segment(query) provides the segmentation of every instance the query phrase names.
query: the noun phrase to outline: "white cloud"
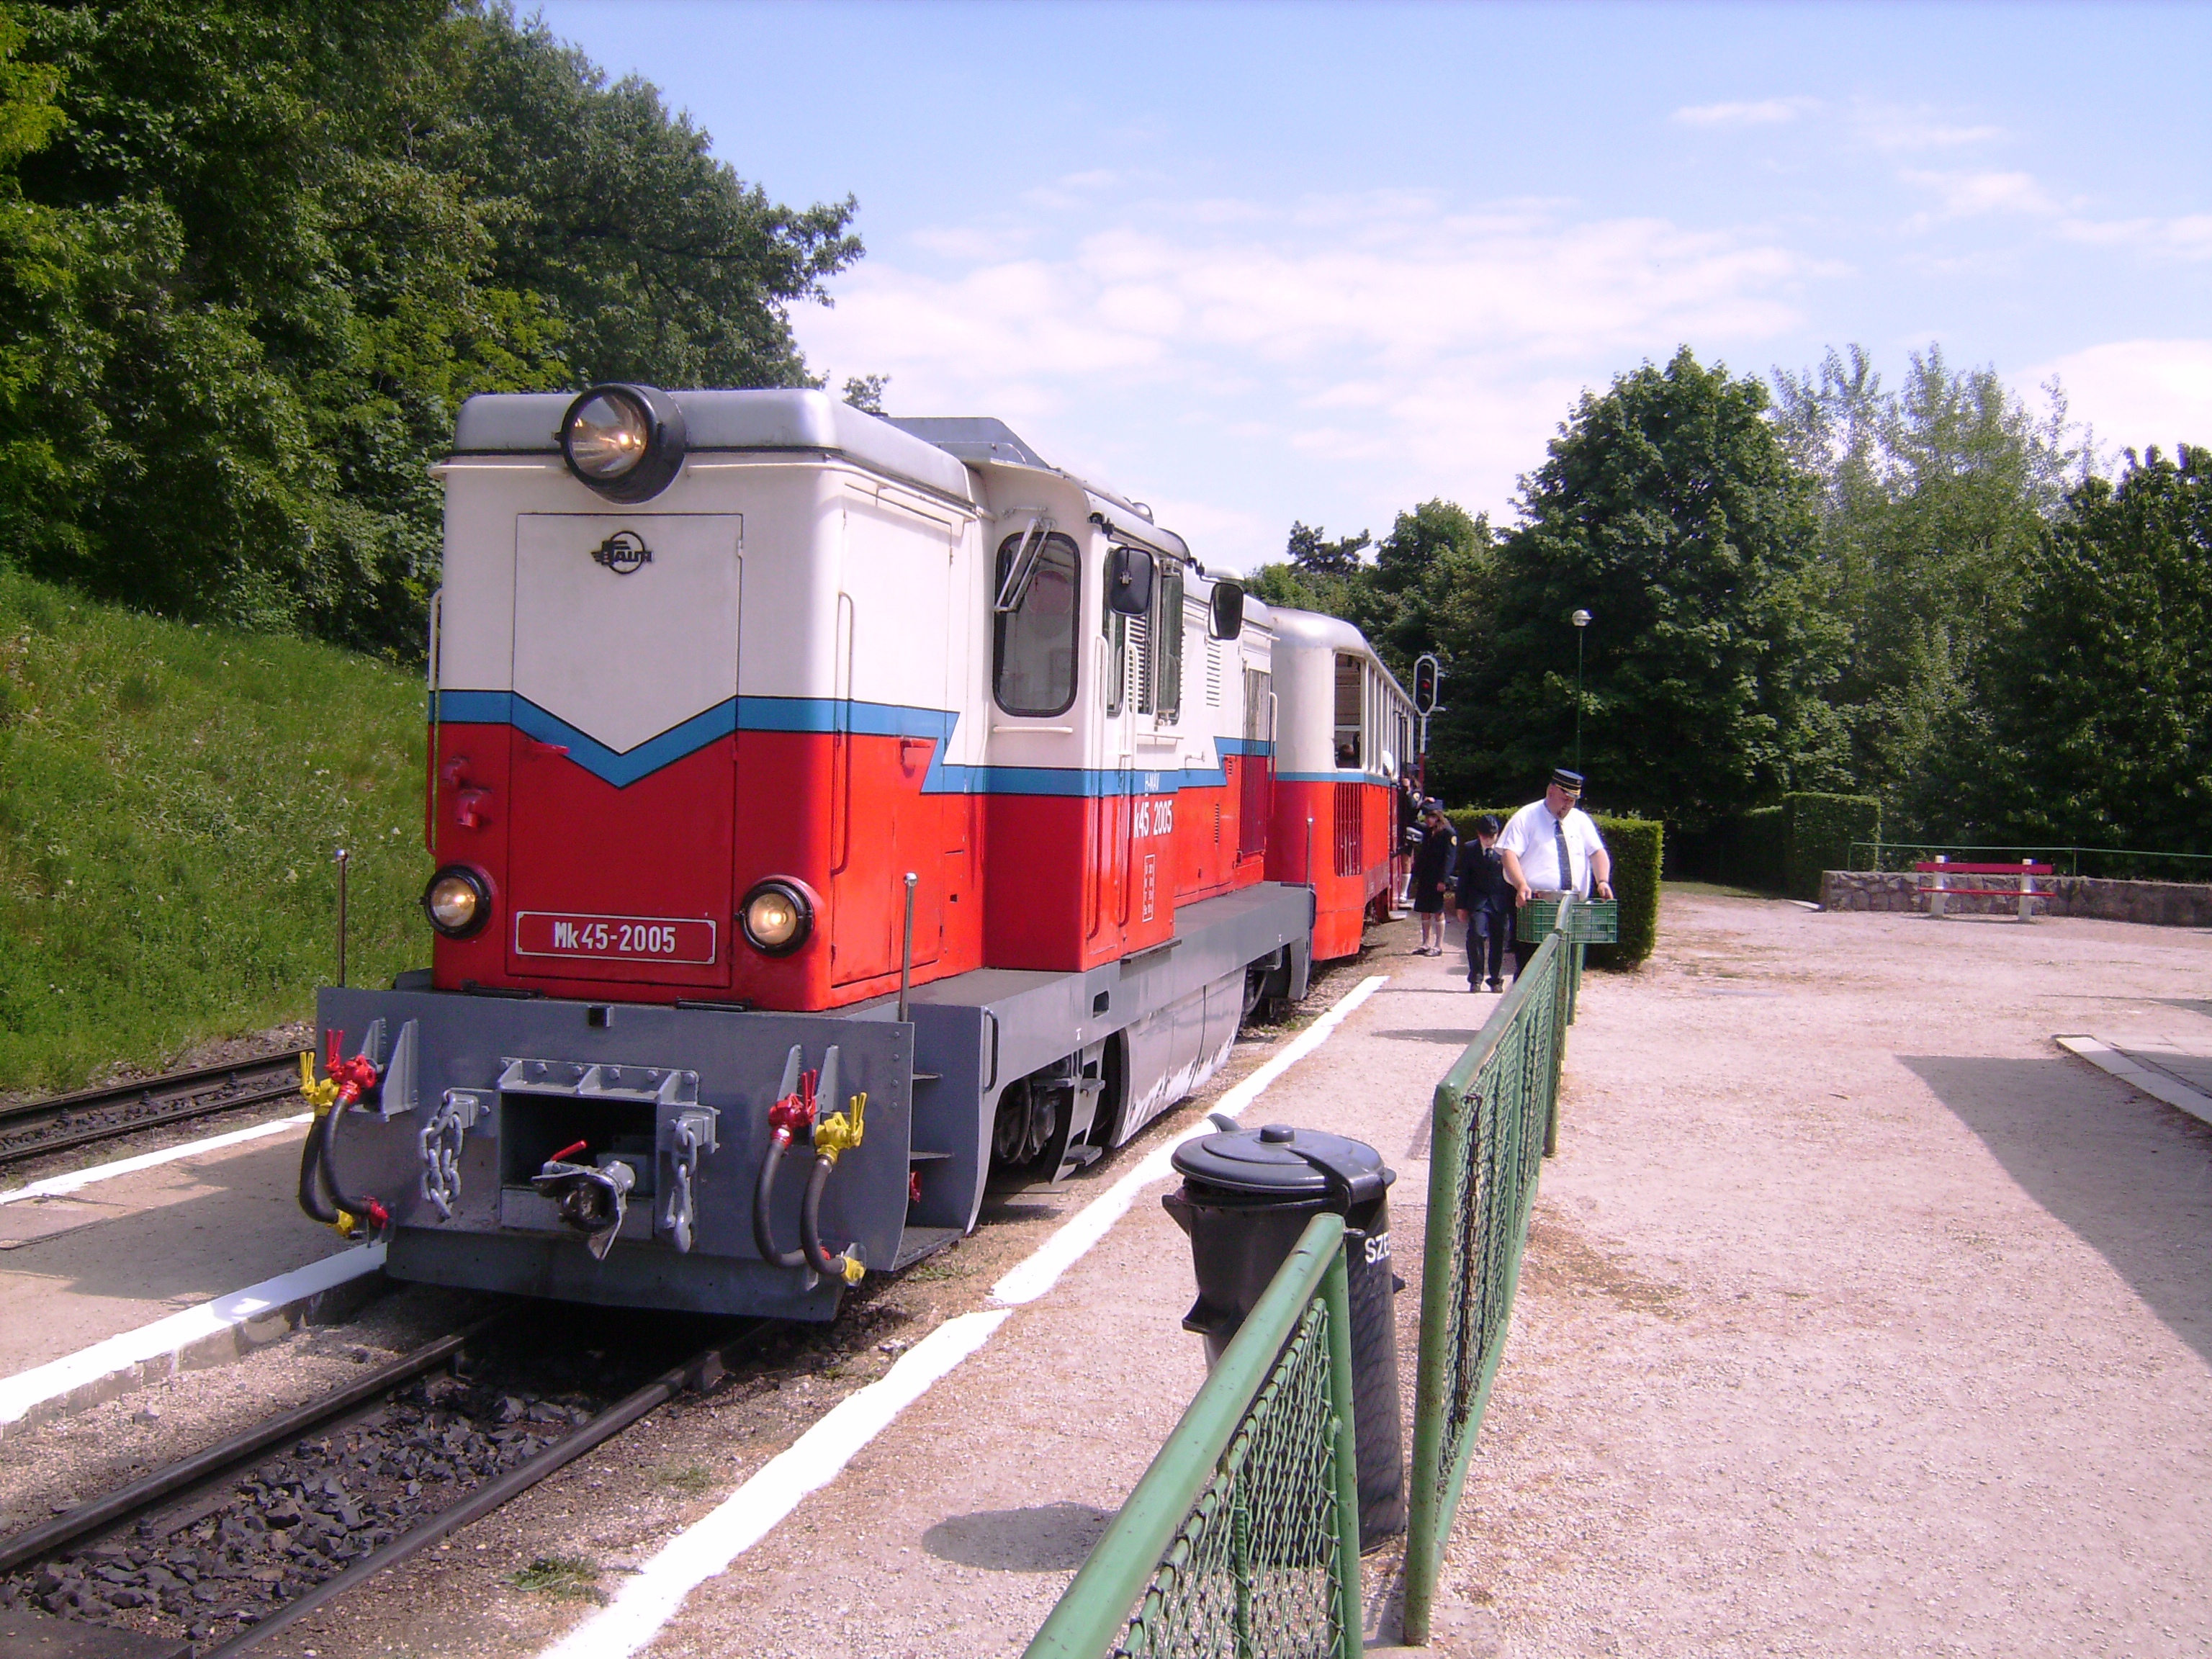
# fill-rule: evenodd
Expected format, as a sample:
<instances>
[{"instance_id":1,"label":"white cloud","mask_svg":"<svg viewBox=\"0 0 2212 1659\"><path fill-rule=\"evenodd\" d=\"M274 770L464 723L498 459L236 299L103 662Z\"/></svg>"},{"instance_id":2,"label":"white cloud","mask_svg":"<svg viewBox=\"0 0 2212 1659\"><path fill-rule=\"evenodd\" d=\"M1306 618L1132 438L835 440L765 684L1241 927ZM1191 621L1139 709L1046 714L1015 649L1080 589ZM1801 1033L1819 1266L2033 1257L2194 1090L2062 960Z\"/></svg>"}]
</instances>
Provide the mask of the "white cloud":
<instances>
[{"instance_id":1,"label":"white cloud","mask_svg":"<svg viewBox=\"0 0 2212 1659\"><path fill-rule=\"evenodd\" d=\"M1644 356L1662 360L1686 339L1704 353L1759 345L1799 325L1798 289L1832 270L1770 239L1689 229L1656 217L1575 220L1553 203L1516 202L1465 209L1429 194L1396 191L1263 207L1249 203L1142 203L1103 216L1095 205L994 258L988 237L946 272L921 271L877 255L836 283L837 307L793 316L810 362L833 381L854 372L890 373L895 412L999 414L1056 461L1160 504L1162 522L1182 526L1208 563L1243 568L1279 553L1290 518L1367 519L1380 533L1395 508L1439 494L1504 515L1518 472L1532 465L1580 388ZM930 245L947 255L958 240L945 234Z\"/></svg>"},{"instance_id":2,"label":"white cloud","mask_svg":"<svg viewBox=\"0 0 2212 1659\"><path fill-rule=\"evenodd\" d=\"M2021 213L2044 216L2060 211L2061 204L2031 175L2023 172L1946 172L1906 169L1899 174L1905 182L1935 193L1941 201L1940 217L1956 218L1993 213Z\"/></svg>"},{"instance_id":3,"label":"white cloud","mask_svg":"<svg viewBox=\"0 0 2212 1659\"><path fill-rule=\"evenodd\" d=\"M1954 125L1931 118L1923 112L1875 105L1862 105L1855 113L1854 126L1861 142L1890 153L1959 148L1995 142L2007 137L2002 128L1988 125Z\"/></svg>"},{"instance_id":4,"label":"white cloud","mask_svg":"<svg viewBox=\"0 0 2212 1659\"><path fill-rule=\"evenodd\" d=\"M1790 122L1820 107L1819 100L1804 95L1736 102L1726 102L1676 108L1670 118L1678 125L1705 128L1740 127L1775 125Z\"/></svg>"},{"instance_id":5,"label":"white cloud","mask_svg":"<svg viewBox=\"0 0 2212 1659\"><path fill-rule=\"evenodd\" d=\"M2024 387L2040 386L2056 375L2068 396L2070 417L2094 427L2099 450L2109 457L2124 447L2141 451L2154 443L2170 454L2178 441L2212 446L2212 339L2170 339L2118 341L2074 352L2022 372L2015 380Z\"/></svg>"},{"instance_id":6,"label":"white cloud","mask_svg":"<svg viewBox=\"0 0 2212 1659\"><path fill-rule=\"evenodd\" d=\"M2168 220L2145 218L2124 221L2093 221L2077 218L2067 218L2057 226L2059 234L2070 240L2097 246L2129 247L2143 252L2166 254L2190 259L2212 258L2212 215L2197 214Z\"/></svg>"}]
</instances>

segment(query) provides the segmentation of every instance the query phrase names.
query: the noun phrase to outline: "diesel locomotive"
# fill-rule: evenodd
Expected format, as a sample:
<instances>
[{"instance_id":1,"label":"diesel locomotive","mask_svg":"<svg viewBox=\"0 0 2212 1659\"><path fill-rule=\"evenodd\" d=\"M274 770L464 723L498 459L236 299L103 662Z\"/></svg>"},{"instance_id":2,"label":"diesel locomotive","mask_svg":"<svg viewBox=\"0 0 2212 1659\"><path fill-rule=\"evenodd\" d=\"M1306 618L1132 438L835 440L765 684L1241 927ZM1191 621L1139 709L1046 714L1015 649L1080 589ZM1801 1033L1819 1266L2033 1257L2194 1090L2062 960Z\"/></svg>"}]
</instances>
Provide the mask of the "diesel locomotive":
<instances>
[{"instance_id":1,"label":"diesel locomotive","mask_svg":"<svg viewBox=\"0 0 2212 1659\"><path fill-rule=\"evenodd\" d=\"M1303 997L1313 962L1356 952L1364 921L1386 909L1396 776L1413 733L1409 700L1353 627L1262 604L1206 569L1144 504L1054 468L993 419L878 419L813 391L683 391L608 385L582 393L478 396L464 405L447 461L444 583L432 606L425 830L435 871L422 896L431 964L382 989L324 988L317 1002L325 1062L301 1185L310 1213L382 1235L396 1278L599 1303L826 1320L864 1272L898 1269L969 1229L991 1184L1062 1180L1131 1136L1216 1072L1256 1005Z\"/></svg>"}]
</instances>

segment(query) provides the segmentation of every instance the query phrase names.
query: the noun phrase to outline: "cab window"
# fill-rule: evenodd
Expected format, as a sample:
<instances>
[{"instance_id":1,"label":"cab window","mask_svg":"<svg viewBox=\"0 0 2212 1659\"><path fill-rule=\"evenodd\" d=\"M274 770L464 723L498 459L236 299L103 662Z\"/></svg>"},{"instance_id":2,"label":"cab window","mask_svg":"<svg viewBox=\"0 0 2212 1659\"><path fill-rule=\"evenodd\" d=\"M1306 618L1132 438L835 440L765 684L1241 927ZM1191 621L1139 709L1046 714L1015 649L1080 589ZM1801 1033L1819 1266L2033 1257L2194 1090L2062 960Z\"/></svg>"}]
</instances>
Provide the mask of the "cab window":
<instances>
[{"instance_id":1,"label":"cab window","mask_svg":"<svg viewBox=\"0 0 2212 1659\"><path fill-rule=\"evenodd\" d=\"M1007 714L1025 716L1053 716L1066 712L1074 701L1079 623L1079 555L1073 542L1062 534L1009 536L1000 546L997 564L997 588L1005 608L994 611L994 690L998 705Z\"/></svg>"},{"instance_id":2,"label":"cab window","mask_svg":"<svg viewBox=\"0 0 2212 1659\"><path fill-rule=\"evenodd\" d=\"M1156 615L1155 638L1158 649L1158 665L1154 679L1156 711L1162 723L1173 724L1179 717L1182 679L1185 623L1184 611L1184 579L1180 565L1162 571L1158 585L1159 596Z\"/></svg>"}]
</instances>

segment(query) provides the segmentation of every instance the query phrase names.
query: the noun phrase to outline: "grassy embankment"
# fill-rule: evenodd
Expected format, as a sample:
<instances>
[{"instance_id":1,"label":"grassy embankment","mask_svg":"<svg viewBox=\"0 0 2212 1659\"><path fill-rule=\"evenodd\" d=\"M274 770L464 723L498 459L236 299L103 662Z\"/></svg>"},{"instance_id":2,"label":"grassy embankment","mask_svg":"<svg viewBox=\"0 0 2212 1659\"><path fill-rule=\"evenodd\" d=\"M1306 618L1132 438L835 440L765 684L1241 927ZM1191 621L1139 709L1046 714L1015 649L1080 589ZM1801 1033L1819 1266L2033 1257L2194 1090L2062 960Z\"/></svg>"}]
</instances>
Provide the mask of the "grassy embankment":
<instances>
[{"instance_id":1,"label":"grassy embankment","mask_svg":"<svg viewBox=\"0 0 2212 1659\"><path fill-rule=\"evenodd\" d=\"M313 989L334 973L335 848L351 852L349 979L372 985L428 959L428 936L415 902L429 866L422 848L422 693L418 674L315 643L181 625L95 605L66 591L0 571L0 1089L73 1087L116 1060L158 1065L200 1041L260 1030L311 1012Z\"/></svg>"}]
</instances>

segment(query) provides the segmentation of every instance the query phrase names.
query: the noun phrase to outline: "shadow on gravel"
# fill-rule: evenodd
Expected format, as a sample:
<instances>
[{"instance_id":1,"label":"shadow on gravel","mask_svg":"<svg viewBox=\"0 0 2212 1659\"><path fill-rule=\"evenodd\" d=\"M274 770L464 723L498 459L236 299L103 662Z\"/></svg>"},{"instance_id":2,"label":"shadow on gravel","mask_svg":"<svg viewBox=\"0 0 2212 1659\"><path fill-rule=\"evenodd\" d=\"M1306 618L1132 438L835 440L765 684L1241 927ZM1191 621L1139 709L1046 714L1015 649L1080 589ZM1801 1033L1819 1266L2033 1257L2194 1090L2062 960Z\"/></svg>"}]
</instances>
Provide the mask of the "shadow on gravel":
<instances>
[{"instance_id":1,"label":"shadow on gravel","mask_svg":"<svg viewBox=\"0 0 2212 1659\"><path fill-rule=\"evenodd\" d=\"M948 1518L928 1528L922 1536L923 1547L933 1555L957 1565L987 1570L1030 1572L1073 1571L1082 1565L1112 1517L1091 1505L1064 1502L1021 1510L977 1512Z\"/></svg>"},{"instance_id":2,"label":"shadow on gravel","mask_svg":"<svg viewBox=\"0 0 2212 1659\"><path fill-rule=\"evenodd\" d=\"M2201 1355L2212 1360L2212 1128L2068 1059L2024 1060L1901 1055L1901 1059L1990 1151L2029 1196L2106 1259L2153 1313Z\"/></svg>"}]
</instances>

